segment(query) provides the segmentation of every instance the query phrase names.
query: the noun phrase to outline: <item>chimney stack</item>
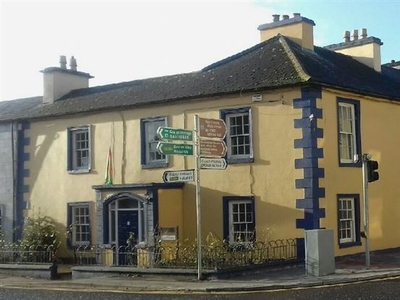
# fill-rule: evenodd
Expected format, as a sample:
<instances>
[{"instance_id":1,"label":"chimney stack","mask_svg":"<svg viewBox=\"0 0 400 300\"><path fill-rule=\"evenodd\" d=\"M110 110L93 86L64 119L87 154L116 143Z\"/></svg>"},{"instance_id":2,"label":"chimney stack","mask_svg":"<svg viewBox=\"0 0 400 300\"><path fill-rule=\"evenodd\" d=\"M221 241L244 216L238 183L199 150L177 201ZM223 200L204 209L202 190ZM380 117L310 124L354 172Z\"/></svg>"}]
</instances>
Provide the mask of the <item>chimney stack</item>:
<instances>
[{"instance_id":1,"label":"chimney stack","mask_svg":"<svg viewBox=\"0 0 400 300\"><path fill-rule=\"evenodd\" d=\"M353 40L356 41L358 40L358 30L354 29L356 30L353 30Z\"/></svg>"},{"instance_id":2,"label":"chimney stack","mask_svg":"<svg viewBox=\"0 0 400 300\"><path fill-rule=\"evenodd\" d=\"M362 28L361 38L364 39L368 38L367 37L367 29L366 28Z\"/></svg>"},{"instance_id":3,"label":"chimney stack","mask_svg":"<svg viewBox=\"0 0 400 300\"><path fill-rule=\"evenodd\" d=\"M77 62L75 58L74 57L73 55L70 59L70 69L74 71L77 71Z\"/></svg>"},{"instance_id":4,"label":"chimney stack","mask_svg":"<svg viewBox=\"0 0 400 300\"><path fill-rule=\"evenodd\" d=\"M59 61L61 67L50 67L45 69L41 71L43 74L43 85L44 89L43 94L43 103L53 103L57 100L71 91L76 89L85 88L89 88L89 79L94 77L87 73L77 71L77 64L76 60L73 55L70 60L70 69L67 69L66 65L67 63L66 56L62 55Z\"/></svg>"},{"instance_id":5,"label":"chimney stack","mask_svg":"<svg viewBox=\"0 0 400 300\"><path fill-rule=\"evenodd\" d=\"M352 39L350 41L350 31L345 31L344 36L344 42L336 44L325 46L327 49L350 56L359 61L372 68L378 72L381 72L381 53L380 48L383 44L379 38L372 37L368 37L367 30L366 28L361 28L361 37L359 40L358 30L353 30Z\"/></svg>"},{"instance_id":6,"label":"chimney stack","mask_svg":"<svg viewBox=\"0 0 400 300\"><path fill-rule=\"evenodd\" d=\"M265 41L280 34L292 40L301 46L307 49L314 50L313 26L315 26L315 22L307 18L301 16L300 13L293 13L293 17L291 19L288 14L283 15L280 21L280 15L276 14L272 15L273 19L272 23L263 24L257 27L260 32L261 41Z\"/></svg>"},{"instance_id":7,"label":"chimney stack","mask_svg":"<svg viewBox=\"0 0 400 300\"><path fill-rule=\"evenodd\" d=\"M66 69L67 68L66 65L67 65L66 56L62 55L60 57L60 62L59 60L60 64L60 68L62 69Z\"/></svg>"},{"instance_id":8,"label":"chimney stack","mask_svg":"<svg viewBox=\"0 0 400 300\"><path fill-rule=\"evenodd\" d=\"M280 19L280 15L276 14L272 15L273 17L273 22L278 22Z\"/></svg>"},{"instance_id":9,"label":"chimney stack","mask_svg":"<svg viewBox=\"0 0 400 300\"><path fill-rule=\"evenodd\" d=\"M344 34L344 43L350 42L350 31L345 31Z\"/></svg>"}]
</instances>

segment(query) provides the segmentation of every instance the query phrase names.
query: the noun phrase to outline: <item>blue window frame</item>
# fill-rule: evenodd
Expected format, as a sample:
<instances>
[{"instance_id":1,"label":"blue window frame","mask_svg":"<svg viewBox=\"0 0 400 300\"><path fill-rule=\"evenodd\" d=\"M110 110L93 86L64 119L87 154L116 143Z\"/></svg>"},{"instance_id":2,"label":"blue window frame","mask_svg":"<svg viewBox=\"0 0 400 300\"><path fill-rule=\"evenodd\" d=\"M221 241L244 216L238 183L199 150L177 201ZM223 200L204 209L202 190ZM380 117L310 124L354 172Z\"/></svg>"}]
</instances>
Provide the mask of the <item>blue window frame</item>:
<instances>
[{"instance_id":1,"label":"blue window frame","mask_svg":"<svg viewBox=\"0 0 400 300\"><path fill-rule=\"evenodd\" d=\"M151 118L141 119L141 160L142 168L164 168L168 166L168 157L165 155L159 153L156 149L159 139L157 135L157 131L158 127L163 127L167 126L167 119L164 115L163 117L155 117Z\"/></svg>"},{"instance_id":2,"label":"blue window frame","mask_svg":"<svg viewBox=\"0 0 400 300\"><path fill-rule=\"evenodd\" d=\"M337 98L338 140L338 148L339 166L344 167L361 167L362 164L360 159L355 160L357 154L359 158L362 154L361 145L360 118L360 105L359 101L341 98Z\"/></svg>"},{"instance_id":3,"label":"blue window frame","mask_svg":"<svg viewBox=\"0 0 400 300\"><path fill-rule=\"evenodd\" d=\"M227 162L231 164L236 163L248 163L254 161L253 153L252 134L252 125L251 110L248 106L244 108L230 109L221 110L220 114L222 119L225 121L227 128L227 134L225 139L227 147Z\"/></svg>"},{"instance_id":4,"label":"blue window frame","mask_svg":"<svg viewBox=\"0 0 400 300\"><path fill-rule=\"evenodd\" d=\"M89 125L84 125L86 126L72 127L68 128L67 132L68 146L67 168L70 173L86 173L90 172L91 166L91 129Z\"/></svg>"},{"instance_id":5,"label":"blue window frame","mask_svg":"<svg viewBox=\"0 0 400 300\"><path fill-rule=\"evenodd\" d=\"M339 247L342 248L348 247L357 246L361 245L360 218L360 196L357 194L337 194L337 220L338 230L337 234Z\"/></svg>"},{"instance_id":6,"label":"blue window frame","mask_svg":"<svg viewBox=\"0 0 400 300\"><path fill-rule=\"evenodd\" d=\"M251 242L255 240L255 213L254 196L224 196L223 199L223 231L224 237L230 244L241 243L246 243Z\"/></svg>"}]
</instances>

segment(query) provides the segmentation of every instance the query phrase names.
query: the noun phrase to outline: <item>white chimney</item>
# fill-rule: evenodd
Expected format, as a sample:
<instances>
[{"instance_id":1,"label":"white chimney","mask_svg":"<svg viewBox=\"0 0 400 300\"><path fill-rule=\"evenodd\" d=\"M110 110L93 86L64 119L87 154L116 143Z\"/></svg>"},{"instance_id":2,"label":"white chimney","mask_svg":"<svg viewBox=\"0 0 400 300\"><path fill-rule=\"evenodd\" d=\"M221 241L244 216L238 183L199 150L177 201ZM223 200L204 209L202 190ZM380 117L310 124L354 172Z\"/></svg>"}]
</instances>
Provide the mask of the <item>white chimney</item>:
<instances>
[{"instance_id":1,"label":"white chimney","mask_svg":"<svg viewBox=\"0 0 400 300\"><path fill-rule=\"evenodd\" d=\"M43 85L44 89L43 96L43 103L53 103L57 100L71 91L76 89L85 88L89 88L89 79L94 77L87 73L77 71L77 64L76 60L73 55L70 60L70 69L67 69L66 64L67 64L65 56L60 56L60 67L50 67L45 69L41 71L43 74Z\"/></svg>"}]
</instances>

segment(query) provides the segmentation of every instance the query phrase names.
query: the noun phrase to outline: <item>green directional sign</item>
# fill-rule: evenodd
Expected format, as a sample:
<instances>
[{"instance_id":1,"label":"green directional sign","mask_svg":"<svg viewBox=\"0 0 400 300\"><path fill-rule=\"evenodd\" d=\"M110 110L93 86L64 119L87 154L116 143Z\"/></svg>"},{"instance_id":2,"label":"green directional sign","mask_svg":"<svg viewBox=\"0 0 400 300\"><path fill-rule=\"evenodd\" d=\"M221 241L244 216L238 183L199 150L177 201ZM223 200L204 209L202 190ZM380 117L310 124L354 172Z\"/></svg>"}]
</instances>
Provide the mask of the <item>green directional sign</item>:
<instances>
[{"instance_id":1,"label":"green directional sign","mask_svg":"<svg viewBox=\"0 0 400 300\"><path fill-rule=\"evenodd\" d=\"M157 143L157 151L162 154L167 155L183 155L188 156L193 155L193 145L187 144L178 144L162 142Z\"/></svg>"},{"instance_id":2,"label":"green directional sign","mask_svg":"<svg viewBox=\"0 0 400 300\"><path fill-rule=\"evenodd\" d=\"M159 127L157 131L158 136L163 140L167 140L186 141L193 141L193 131L184 129L179 129L167 127Z\"/></svg>"}]
</instances>

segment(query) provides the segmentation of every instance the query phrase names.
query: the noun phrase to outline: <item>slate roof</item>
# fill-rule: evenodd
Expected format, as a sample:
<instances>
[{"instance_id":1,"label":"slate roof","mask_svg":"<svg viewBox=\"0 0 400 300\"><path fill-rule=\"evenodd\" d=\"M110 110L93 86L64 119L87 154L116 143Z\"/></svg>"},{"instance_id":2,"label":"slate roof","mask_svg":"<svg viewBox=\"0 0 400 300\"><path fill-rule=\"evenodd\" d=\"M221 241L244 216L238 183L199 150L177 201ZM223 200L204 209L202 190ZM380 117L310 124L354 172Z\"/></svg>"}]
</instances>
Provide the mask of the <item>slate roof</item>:
<instances>
[{"instance_id":1,"label":"slate roof","mask_svg":"<svg viewBox=\"0 0 400 300\"><path fill-rule=\"evenodd\" d=\"M400 70L387 70L385 66L381 74L346 55L336 53L324 48L315 47L313 51L305 49L284 36L278 35L249 49L210 65L199 71L189 73L145 79L75 90L64 96L52 104L41 104L41 97L30 98L4 102L0 102L0 121L49 117L71 114L116 109L127 107L175 102L236 93L255 92L289 86L316 84L400 101L400 74Z\"/></svg>"}]
</instances>

